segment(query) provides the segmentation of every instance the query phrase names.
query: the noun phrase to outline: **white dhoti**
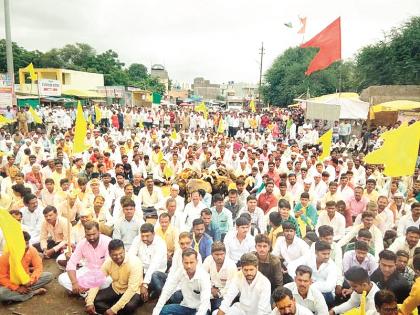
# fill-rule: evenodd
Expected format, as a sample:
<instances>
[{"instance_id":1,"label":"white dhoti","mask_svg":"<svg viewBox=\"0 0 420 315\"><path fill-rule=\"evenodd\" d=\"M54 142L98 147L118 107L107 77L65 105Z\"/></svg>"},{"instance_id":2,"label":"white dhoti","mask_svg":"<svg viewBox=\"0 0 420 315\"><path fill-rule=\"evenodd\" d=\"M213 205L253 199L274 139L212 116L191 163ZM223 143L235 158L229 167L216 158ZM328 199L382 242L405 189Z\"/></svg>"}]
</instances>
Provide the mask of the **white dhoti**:
<instances>
[{"instance_id":1,"label":"white dhoti","mask_svg":"<svg viewBox=\"0 0 420 315\"><path fill-rule=\"evenodd\" d=\"M63 272L65 273L60 274L58 278L58 280L59 284L65 288L70 291L72 291L72 284L67 272ZM76 270L76 278L82 277L82 276L88 272L90 270L86 267L81 267L80 269ZM100 289L104 289L108 287L112 282L112 278L108 276L106 279L105 283L100 287Z\"/></svg>"}]
</instances>

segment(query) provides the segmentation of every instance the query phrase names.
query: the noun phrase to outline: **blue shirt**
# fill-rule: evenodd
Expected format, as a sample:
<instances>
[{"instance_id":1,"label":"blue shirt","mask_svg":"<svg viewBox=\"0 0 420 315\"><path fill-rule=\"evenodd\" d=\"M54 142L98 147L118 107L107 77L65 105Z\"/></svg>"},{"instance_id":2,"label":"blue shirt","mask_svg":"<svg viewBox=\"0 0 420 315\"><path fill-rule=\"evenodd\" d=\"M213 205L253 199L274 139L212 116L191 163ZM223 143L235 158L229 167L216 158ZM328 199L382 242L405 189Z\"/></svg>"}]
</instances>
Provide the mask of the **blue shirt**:
<instances>
[{"instance_id":1,"label":"blue shirt","mask_svg":"<svg viewBox=\"0 0 420 315\"><path fill-rule=\"evenodd\" d=\"M198 245L199 249L199 252L201 256L203 261L206 257L211 255L211 247L213 242L211 238L207 234L203 234L203 235ZM195 238L193 233L193 235L192 248L195 249L196 243Z\"/></svg>"}]
</instances>

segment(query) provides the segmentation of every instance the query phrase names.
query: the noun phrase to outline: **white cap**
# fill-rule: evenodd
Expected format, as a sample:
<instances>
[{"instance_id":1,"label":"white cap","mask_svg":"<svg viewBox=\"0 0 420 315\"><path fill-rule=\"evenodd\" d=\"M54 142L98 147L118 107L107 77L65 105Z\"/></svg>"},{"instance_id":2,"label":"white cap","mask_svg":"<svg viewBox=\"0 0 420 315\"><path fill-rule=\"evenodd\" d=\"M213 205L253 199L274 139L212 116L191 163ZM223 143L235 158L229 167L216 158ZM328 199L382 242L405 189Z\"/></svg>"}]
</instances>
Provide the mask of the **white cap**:
<instances>
[{"instance_id":1,"label":"white cap","mask_svg":"<svg viewBox=\"0 0 420 315\"><path fill-rule=\"evenodd\" d=\"M179 191L179 189L180 189L178 184L173 184L171 187L171 188Z\"/></svg>"},{"instance_id":2,"label":"white cap","mask_svg":"<svg viewBox=\"0 0 420 315\"><path fill-rule=\"evenodd\" d=\"M304 184L312 184L312 180L308 178L307 177L304 181Z\"/></svg>"}]
</instances>

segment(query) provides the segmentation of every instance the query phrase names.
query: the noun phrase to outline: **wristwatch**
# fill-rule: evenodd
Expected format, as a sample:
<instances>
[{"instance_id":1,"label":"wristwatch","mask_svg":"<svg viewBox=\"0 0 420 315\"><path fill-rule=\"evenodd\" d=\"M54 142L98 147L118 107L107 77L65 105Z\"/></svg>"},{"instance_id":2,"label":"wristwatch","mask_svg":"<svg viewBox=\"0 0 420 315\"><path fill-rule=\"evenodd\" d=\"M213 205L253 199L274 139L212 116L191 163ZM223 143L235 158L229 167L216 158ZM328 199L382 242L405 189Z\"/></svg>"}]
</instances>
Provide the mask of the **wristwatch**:
<instances>
[{"instance_id":1,"label":"wristwatch","mask_svg":"<svg viewBox=\"0 0 420 315\"><path fill-rule=\"evenodd\" d=\"M148 289L148 284L146 283L142 283L142 286L147 289Z\"/></svg>"}]
</instances>

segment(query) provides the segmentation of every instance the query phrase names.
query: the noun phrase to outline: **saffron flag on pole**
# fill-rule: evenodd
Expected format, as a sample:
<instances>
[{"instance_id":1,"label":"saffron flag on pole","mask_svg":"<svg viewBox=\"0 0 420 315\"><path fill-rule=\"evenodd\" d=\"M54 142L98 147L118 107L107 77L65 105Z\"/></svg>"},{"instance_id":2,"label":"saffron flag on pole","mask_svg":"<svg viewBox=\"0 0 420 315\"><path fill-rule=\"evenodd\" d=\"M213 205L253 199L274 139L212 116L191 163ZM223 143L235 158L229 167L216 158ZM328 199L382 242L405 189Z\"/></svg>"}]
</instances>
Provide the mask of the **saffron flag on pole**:
<instances>
[{"instance_id":1,"label":"saffron flag on pole","mask_svg":"<svg viewBox=\"0 0 420 315\"><path fill-rule=\"evenodd\" d=\"M318 143L322 145L322 153L318 159L322 161L330 155L332 142L332 129L330 129L320 137Z\"/></svg>"},{"instance_id":2,"label":"saffron flag on pole","mask_svg":"<svg viewBox=\"0 0 420 315\"><path fill-rule=\"evenodd\" d=\"M82 106L80 102L80 100L78 103L76 117L75 130L73 142L73 153L75 154L80 153L86 150L87 146L85 144L85 140L87 132L87 123L85 119Z\"/></svg>"},{"instance_id":3,"label":"saffron flag on pole","mask_svg":"<svg viewBox=\"0 0 420 315\"><path fill-rule=\"evenodd\" d=\"M100 109L96 104L95 107L95 119L96 123L100 123L100 122L102 118L102 113Z\"/></svg>"},{"instance_id":4,"label":"saffron flag on pole","mask_svg":"<svg viewBox=\"0 0 420 315\"><path fill-rule=\"evenodd\" d=\"M29 106L29 111L31 114L35 123L40 124L42 124L42 120L35 110L31 107L33 106Z\"/></svg>"},{"instance_id":5,"label":"saffron flag on pole","mask_svg":"<svg viewBox=\"0 0 420 315\"><path fill-rule=\"evenodd\" d=\"M308 68L305 74L308 75L316 71L321 70L326 68L334 62L341 59L341 22L340 17L333 22L307 42L299 46L302 48L314 47L319 48L318 52L310 63Z\"/></svg>"},{"instance_id":6,"label":"saffron flag on pole","mask_svg":"<svg viewBox=\"0 0 420 315\"><path fill-rule=\"evenodd\" d=\"M307 17L299 17L300 23L301 23L301 27L297 33L300 34L304 34L306 30L306 23Z\"/></svg>"},{"instance_id":7,"label":"saffron flag on pole","mask_svg":"<svg viewBox=\"0 0 420 315\"><path fill-rule=\"evenodd\" d=\"M30 280L30 276L26 273L22 264L22 259L24 255L26 246L21 225L9 212L3 209L0 209L0 229L2 230L3 234L6 244L5 252L7 251L9 254L10 275L10 279L12 283L18 285L22 285L27 284Z\"/></svg>"},{"instance_id":8,"label":"saffron flag on pole","mask_svg":"<svg viewBox=\"0 0 420 315\"><path fill-rule=\"evenodd\" d=\"M380 137L383 141L383 143L381 147L373 151L365 156L364 161L369 164L380 164L384 165L384 175L392 177L407 176L412 176L415 170L419 147L420 135L420 121L418 121L409 126L407 123L402 124L399 128L390 130L383 133Z\"/></svg>"},{"instance_id":9,"label":"saffron flag on pole","mask_svg":"<svg viewBox=\"0 0 420 315\"><path fill-rule=\"evenodd\" d=\"M252 99L250 102L249 107L254 114L256 111L255 101Z\"/></svg>"}]
</instances>

